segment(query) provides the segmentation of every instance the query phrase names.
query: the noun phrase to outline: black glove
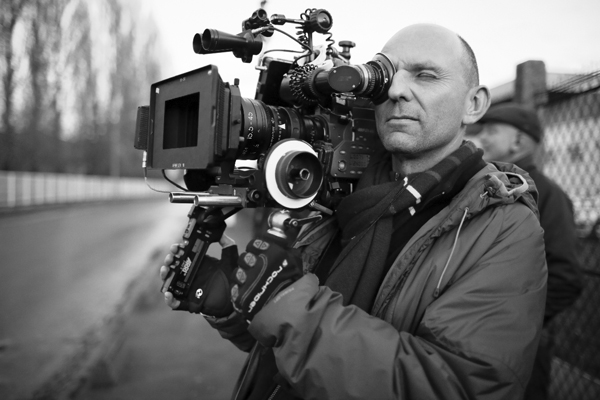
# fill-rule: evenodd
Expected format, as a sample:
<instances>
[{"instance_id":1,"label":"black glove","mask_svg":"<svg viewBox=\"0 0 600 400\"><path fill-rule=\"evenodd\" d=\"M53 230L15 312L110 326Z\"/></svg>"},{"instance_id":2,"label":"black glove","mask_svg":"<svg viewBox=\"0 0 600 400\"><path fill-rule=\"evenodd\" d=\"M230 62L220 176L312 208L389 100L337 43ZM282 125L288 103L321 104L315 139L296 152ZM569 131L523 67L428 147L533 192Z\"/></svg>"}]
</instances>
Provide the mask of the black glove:
<instances>
[{"instance_id":1,"label":"black glove","mask_svg":"<svg viewBox=\"0 0 600 400\"><path fill-rule=\"evenodd\" d=\"M235 309L245 316L246 320L251 320L273 296L302 277L301 260L296 251L285 247L285 242L272 236L252 240L247 246L246 252L239 257L238 266L232 275L231 300Z\"/></svg>"},{"instance_id":2,"label":"black glove","mask_svg":"<svg viewBox=\"0 0 600 400\"><path fill-rule=\"evenodd\" d=\"M230 298L230 290L229 277L234 269L238 254L237 246L233 245L222 249L221 261L207 255L204 258L191 286L186 299L179 299L180 303L176 310L186 310L192 313L199 313L219 318L230 315L234 311Z\"/></svg>"}]
</instances>

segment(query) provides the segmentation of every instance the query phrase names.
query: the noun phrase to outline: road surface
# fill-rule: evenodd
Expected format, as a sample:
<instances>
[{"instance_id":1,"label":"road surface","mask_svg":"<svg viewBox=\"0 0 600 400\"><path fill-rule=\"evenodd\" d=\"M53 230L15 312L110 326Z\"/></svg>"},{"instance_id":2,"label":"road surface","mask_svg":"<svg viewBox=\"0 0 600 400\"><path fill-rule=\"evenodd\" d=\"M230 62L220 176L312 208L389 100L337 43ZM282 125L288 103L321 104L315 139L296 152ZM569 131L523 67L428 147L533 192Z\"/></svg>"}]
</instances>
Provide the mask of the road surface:
<instances>
[{"instance_id":1,"label":"road surface","mask_svg":"<svg viewBox=\"0 0 600 400\"><path fill-rule=\"evenodd\" d=\"M75 205L35 211L0 215L0 257L3 277L0 281L0 398L8 400L32 397L34 392L68 364L77 365L73 360L85 353L101 338L102 327L118 312L132 285L145 276L157 277L159 259L163 258L170 244L179 240L187 221L188 205L176 205L161 201L126 201ZM146 345L166 333L151 326L153 319L164 318L170 328L181 331L198 329L198 336L188 339L187 345L194 345L194 341L204 340L204 323L190 314L167 311L154 298L145 313L135 312L129 320L138 322L126 325L125 332L138 335L142 330L147 332ZM241 244L250 240L251 210L243 210L230 221L228 231ZM208 359L214 368L215 349L222 348L224 342L210 333L206 337L219 342L196 347L197 355L190 357L190 361ZM127 339L128 347L135 353L135 341ZM225 351L233 352L233 348L225 347ZM236 364L242 359L234 356ZM211 246L211 253L217 251Z\"/></svg>"}]
</instances>

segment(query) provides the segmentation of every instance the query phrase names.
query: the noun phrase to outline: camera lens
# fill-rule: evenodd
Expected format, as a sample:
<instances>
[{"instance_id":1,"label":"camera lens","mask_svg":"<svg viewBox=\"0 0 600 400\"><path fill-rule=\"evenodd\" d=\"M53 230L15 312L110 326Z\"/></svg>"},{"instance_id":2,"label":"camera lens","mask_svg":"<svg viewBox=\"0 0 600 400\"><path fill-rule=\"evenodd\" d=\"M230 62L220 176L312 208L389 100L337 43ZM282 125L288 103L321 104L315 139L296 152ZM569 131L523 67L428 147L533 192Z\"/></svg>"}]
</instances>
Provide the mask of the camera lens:
<instances>
[{"instance_id":1,"label":"camera lens","mask_svg":"<svg viewBox=\"0 0 600 400\"><path fill-rule=\"evenodd\" d=\"M319 116L305 116L292 108L270 106L258 100L242 98L242 126L240 134L240 147L238 151L238 159L251 160L257 159L276 143L282 140L291 138L302 140L310 144L323 139L327 136L327 123Z\"/></svg>"},{"instance_id":2,"label":"camera lens","mask_svg":"<svg viewBox=\"0 0 600 400\"><path fill-rule=\"evenodd\" d=\"M371 79L373 80L373 84L368 87L368 97L372 98L374 104L378 105L384 102L388 98L387 93L391 85L393 77L396 71L394 66L390 59L384 53L377 53L373 59L365 64L365 65L372 73Z\"/></svg>"},{"instance_id":3,"label":"camera lens","mask_svg":"<svg viewBox=\"0 0 600 400\"><path fill-rule=\"evenodd\" d=\"M387 99L387 93L391 85L391 81L395 72L395 68L389 58L382 53L378 53L373 60L365 64L355 65L344 65L333 68L328 74L327 85L334 91L340 93L351 93L361 97L371 98L375 104L380 104Z\"/></svg>"}]
</instances>

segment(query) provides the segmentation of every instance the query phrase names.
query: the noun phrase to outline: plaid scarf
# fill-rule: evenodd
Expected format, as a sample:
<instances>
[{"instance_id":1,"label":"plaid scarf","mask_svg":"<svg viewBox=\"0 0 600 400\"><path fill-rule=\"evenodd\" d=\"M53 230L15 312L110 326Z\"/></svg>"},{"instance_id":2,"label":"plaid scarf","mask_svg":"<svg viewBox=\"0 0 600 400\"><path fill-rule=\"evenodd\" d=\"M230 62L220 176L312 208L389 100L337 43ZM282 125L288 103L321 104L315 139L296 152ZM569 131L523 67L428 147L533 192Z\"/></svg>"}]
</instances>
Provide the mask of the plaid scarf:
<instances>
[{"instance_id":1,"label":"plaid scarf","mask_svg":"<svg viewBox=\"0 0 600 400\"><path fill-rule=\"evenodd\" d=\"M389 176L391 169L391 154L368 167L355 192L343 199L337 210L337 217L342 233L342 241L343 249L332 266L325 284L343 295L345 304L354 304L369 312L375 296L387 270L386 263L393 231L393 216L407 209L406 219L417 213L418 206L439 185L447 180L456 181L456 175L462 172L461 166L465 163L474 163L481 160L481 152L470 142L466 141L454 152L427 171L417 173L398 181L390 181Z\"/></svg>"}]
</instances>

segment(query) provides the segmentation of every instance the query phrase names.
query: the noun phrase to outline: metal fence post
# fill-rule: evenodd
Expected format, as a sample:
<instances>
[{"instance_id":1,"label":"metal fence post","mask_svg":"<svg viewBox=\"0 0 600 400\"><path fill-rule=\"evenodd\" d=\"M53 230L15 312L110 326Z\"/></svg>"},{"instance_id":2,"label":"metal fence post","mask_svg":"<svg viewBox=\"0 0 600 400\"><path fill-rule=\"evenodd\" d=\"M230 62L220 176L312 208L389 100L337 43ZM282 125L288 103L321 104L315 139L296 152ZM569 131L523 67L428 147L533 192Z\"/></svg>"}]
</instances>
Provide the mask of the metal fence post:
<instances>
[{"instance_id":1,"label":"metal fence post","mask_svg":"<svg viewBox=\"0 0 600 400\"><path fill-rule=\"evenodd\" d=\"M16 199L17 197L16 192L17 188L16 181L16 173L13 171L9 171L11 172L7 172L7 203L8 207L15 207L16 205Z\"/></svg>"},{"instance_id":2,"label":"metal fence post","mask_svg":"<svg viewBox=\"0 0 600 400\"><path fill-rule=\"evenodd\" d=\"M547 77L545 65L544 61L530 60L517 65L516 72L514 101L518 103L526 105L533 108L537 108L542 106L547 103L548 99L547 88ZM538 168L543 169L543 164L545 157L545 146L543 140L541 144L536 150L534 156L535 163L537 164Z\"/></svg>"},{"instance_id":3,"label":"metal fence post","mask_svg":"<svg viewBox=\"0 0 600 400\"><path fill-rule=\"evenodd\" d=\"M517 65L517 70L515 84L515 101L535 108L547 102L546 70L544 61L530 60Z\"/></svg>"}]
</instances>

